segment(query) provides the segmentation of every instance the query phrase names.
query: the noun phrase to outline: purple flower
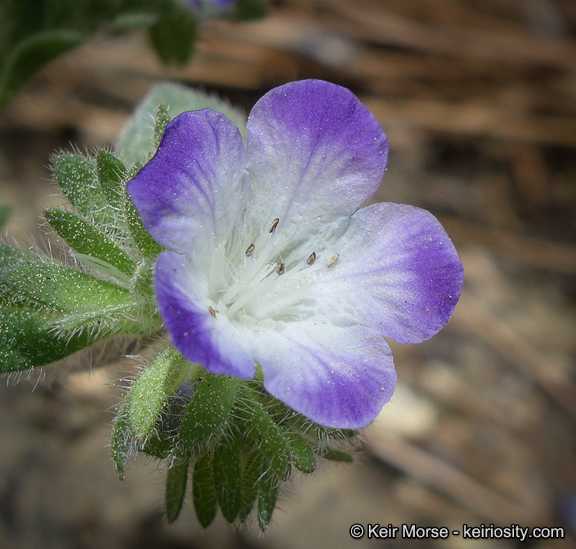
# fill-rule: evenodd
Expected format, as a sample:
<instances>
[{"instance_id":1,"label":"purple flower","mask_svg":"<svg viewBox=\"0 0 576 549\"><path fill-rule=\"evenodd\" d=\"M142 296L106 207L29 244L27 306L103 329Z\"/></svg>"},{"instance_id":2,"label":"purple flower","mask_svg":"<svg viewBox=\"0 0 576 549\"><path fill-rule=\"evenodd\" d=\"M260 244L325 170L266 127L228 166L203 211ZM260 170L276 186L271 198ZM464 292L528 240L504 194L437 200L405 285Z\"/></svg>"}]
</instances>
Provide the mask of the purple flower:
<instances>
[{"instance_id":1,"label":"purple flower","mask_svg":"<svg viewBox=\"0 0 576 549\"><path fill-rule=\"evenodd\" d=\"M210 372L250 379L255 375L255 362L260 363L268 392L321 425L356 429L370 423L393 394L396 378L391 352L384 336L406 343L422 342L438 332L448 321L459 298L464 271L452 243L436 219L429 212L410 206L382 202L362 208L373 196L385 173L389 144L378 122L349 90L323 81L305 80L275 88L258 101L249 117L245 145L236 126L220 113L207 109L180 114L167 128L156 155L128 185L128 191L150 234L167 249L157 259L155 287L160 310L172 342L185 357L204 366Z\"/></svg>"}]
</instances>

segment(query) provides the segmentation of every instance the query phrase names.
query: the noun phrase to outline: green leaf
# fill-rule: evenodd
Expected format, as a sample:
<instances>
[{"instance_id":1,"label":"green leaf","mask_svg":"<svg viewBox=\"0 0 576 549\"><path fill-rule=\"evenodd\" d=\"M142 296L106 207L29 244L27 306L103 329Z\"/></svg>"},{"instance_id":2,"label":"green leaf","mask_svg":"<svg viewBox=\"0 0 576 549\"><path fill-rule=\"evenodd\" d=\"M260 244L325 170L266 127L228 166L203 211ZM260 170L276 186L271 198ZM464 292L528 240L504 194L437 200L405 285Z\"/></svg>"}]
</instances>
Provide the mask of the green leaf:
<instances>
[{"instance_id":1,"label":"green leaf","mask_svg":"<svg viewBox=\"0 0 576 549\"><path fill-rule=\"evenodd\" d=\"M263 18L266 14L264 3L262 0L236 0L234 7L234 19L240 21L248 21Z\"/></svg>"},{"instance_id":2,"label":"green leaf","mask_svg":"<svg viewBox=\"0 0 576 549\"><path fill-rule=\"evenodd\" d=\"M154 241L144 226L140 216L128 195L126 195L125 204L124 203L126 221L129 230L136 245L142 254L148 258L154 258L161 252L162 247Z\"/></svg>"},{"instance_id":3,"label":"green leaf","mask_svg":"<svg viewBox=\"0 0 576 549\"><path fill-rule=\"evenodd\" d=\"M180 433L180 438L184 447L192 451L209 442L215 443L220 438L229 419L230 413L235 402L239 381L238 379L223 375L206 374L196 385L195 391L182 422Z\"/></svg>"},{"instance_id":4,"label":"green leaf","mask_svg":"<svg viewBox=\"0 0 576 549\"><path fill-rule=\"evenodd\" d=\"M353 457L348 453L330 448L328 448L323 454L322 452L322 457L327 460L336 462L353 463Z\"/></svg>"},{"instance_id":5,"label":"green leaf","mask_svg":"<svg viewBox=\"0 0 576 549\"><path fill-rule=\"evenodd\" d=\"M138 162L147 162L156 151L155 126L149 122L155 118L159 105L165 105L171 118L174 118L183 112L208 108L222 113L230 119L240 130L244 138L246 134L246 117L244 113L217 97L198 90L192 90L182 85L170 83L164 83L154 87L141 102L133 115L123 130L116 144L116 149L129 167Z\"/></svg>"},{"instance_id":6,"label":"green leaf","mask_svg":"<svg viewBox=\"0 0 576 549\"><path fill-rule=\"evenodd\" d=\"M241 412L245 417L251 437L257 442L257 446L265 457L273 471L282 479L286 479L290 471L290 466L289 453L286 439L282 430L275 424L259 402L254 401L251 397L250 392L246 391L243 394L242 403L243 407Z\"/></svg>"},{"instance_id":7,"label":"green leaf","mask_svg":"<svg viewBox=\"0 0 576 549\"><path fill-rule=\"evenodd\" d=\"M58 361L92 343L92 338L85 332L74 334L66 338L61 337L55 333L51 325L56 323L57 315L20 304L11 303L0 295L0 373L5 373L24 370Z\"/></svg>"},{"instance_id":8,"label":"green leaf","mask_svg":"<svg viewBox=\"0 0 576 549\"><path fill-rule=\"evenodd\" d=\"M263 474L266 468L266 464L260 452L256 450L247 455L243 456L244 458L242 477L242 501L239 513L239 517L242 522L246 520L252 509L258 497L259 489L259 481Z\"/></svg>"},{"instance_id":9,"label":"green leaf","mask_svg":"<svg viewBox=\"0 0 576 549\"><path fill-rule=\"evenodd\" d=\"M212 458L207 454L198 459L194 467L193 476L193 502L196 515L201 525L206 528L212 523L217 513L218 505L214 477Z\"/></svg>"},{"instance_id":10,"label":"green leaf","mask_svg":"<svg viewBox=\"0 0 576 549\"><path fill-rule=\"evenodd\" d=\"M188 361L172 346L158 355L142 373L136 381L128 397L130 425L135 438L140 443L144 443L152 434L156 426L157 421L161 420L161 413L167 403L168 399L181 382L189 366Z\"/></svg>"},{"instance_id":11,"label":"green leaf","mask_svg":"<svg viewBox=\"0 0 576 549\"><path fill-rule=\"evenodd\" d=\"M314 472L316 466L315 455L312 449L304 439L295 433L289 433L288 437L288 444L292 461L298 470L307 474Z\"/></svg>"},{"instance_id":12,"label":"green leaf","mask_svg":"<svg viewBox=\"0 0 576 549\"><path fill-rule=\"evenodd\" d=\"M241 472L240 451L237 440L226 440L215 449L213 460L214 472L214 478L218 503L225 519L230 523L237 518L242 500L241 491Z\"/></svg>"},{"instance_id":13,"label":"green leaf","mask_svg":"<svg viewBox=\"0 0 576 549\"><path fill-rule=\"evenodd\" d=\"M123 211L126 195L124 182L127 176L127 172L123 162L107 151L99 150L97 157L97 164L96 168L98 180L103 191L110 205L118 211Z\"/></svg>"},{"instance_id":14,"label":"green leaf","mask_svg":"<svg viewBox=\"0 0 576 549\"><path fill-rule=\"evenodd\" d=\"M183 66L191 57L197 35L197 21L195 15L183 5L173 0L166 0L163 4L156 21L149 29L149 37L151 44L164 64L175 63Z\"/></svg>"},{"instance_id":15,"label":"green leaf","mask_svg":"<svg viewBox=\"0 0 576 549\"><path fill-rule=\"evenodd\" d=\"M168 124L170 123L171 119L166 105L162 104L158 106L155 118L154 131L154 146L157 148Z\"/></svg>"},{"instance_id":16,"label":"green leaf","mask_svg":"<svg viewBox=\"0 0 576 549\"><path fill-rule=\"evenodd\" d=\"M84 217L109 224L114 222L114 213L108 204L108 200L98 180L96 163L91 159L79 154L61 154L55 158L53 162L54 174L63 194L70 202Z\"/></svg>"},{"instance_id":17,"label":"green leaf","mask_svg":"<svg viewBox=\"0 0 576 549\"><path fill-rule=\"evenodd\" d=\"M169 468L167 473L166 488L166 511L167 519L169 524L173 523L178 517L182 508L187 484L189 461L185 460L183 461L178 461Z\"/></svg>"},{"instance_id":18,"label":"green leaf","mask_svg":"<svg viewBox=\"0 0 576 549\"><path fill-rule=\"evenodd\" d=\"M271 520L275 508L280 485L279 480L273 473L269 471L264 474L261 479L259 484L258 507L258 520L260 528L263 532L266 530Z\"/></svg>"},{"instance_id":19,"label":"green leaf","mask_svg":"<svg viewBox=\"0 0 576 549\"><path fill-rule=\"evenodd\" d=\"M62 330L75 330L90 325L93 330L103 336L122 333L137 334L142 333L137 320L133 319L135 306L128 290L110 282L101 280L79 270L61 265L32 253L0 244L0 292L10 300L43 310L58 313L59 320L57 327Z\"/></svg>"},{"instance_id":20,"label":"green leaf","mask_svg":"<svg viewBox=\"0 0 576 549\"><path fill-rule=\"evenodd\" d=\"M128 282L133 274L136 266L134 262L115 242L97 229L93 225L74 213L57 208L53 208L44 211L45 217L57 233L78 253L97 260L105 265L111 266L115 269L107 268L106 273L112 274L123 281Z\"/></svg>"},{"instance_id":21,"label":"green leaf","mask_svg":"<svg viewBox=\"0 0 576 549\"><path fill-rule=\"evenodd\" d=\"M162 435L166 433L160 433L152 432L150 437L145 442L141 449L142 452L152 457L162 460L169 459L171 455L171 443L168 437Z\"/></svg>"},{"instance_id":22,"label":"green leaf","mask_svg":"<svg viewBox=\"0 0 576 549\"><path fill-rule=\"evenodd\" d=\"M48 309L67 312L92 312L95 307L116 307L130 302L130 296L128 291L114 284L100 280L84 272L58 264L33 253L0 244L0 293L8 294L12 300L28 303L32 302Z\"/></svg>"},{"instance_id":23,"label":"green leaf","mask_svg":"<svg viewBox=\"0 0 576 549\"><path fill-rule=\"evenodd\" d=\"M32 35L21 41L10 53L4 64L0 79L0 105L9 101L19 87L25 83L32 75L44 65L56 57L78 45L85 39L85 35L81 32L70 30L46 30Z\"/></svg>"},{"instance_id":24,"label":"green leaf","mask_svg":"<svg viewBox=\"0 0 576 549\"><path fill-rule=\"evenodd\" d=\"M4 228L4 227L7 223L11 213L11 207L7 205L0 205L0 230Z\"/></svg>"},{"instance_id":25,"label":"green leaf","mask_svg":"<svg viewBox=\"0 0 576 549\"><path fill-rule=\"evenodd\" d=\"M133 436L129 422L128 407L125 402L119 411L114 424L112 436L111 450L112 456L121 479L124 479L125 465L132 452L133 446Z\"/></svg>"},{"instance_id":26,"label":"green leaf","mask_svg":"<svg viewBox=\"0 0 576 549\"><path fill-rule=\"evenodd\" d=\"M105 337L120 333L148 335L135 318L136 310L129 291L109 282L98 279L77 269L69 268L27 251L0 245L0 299L3 304L2 340L4 344L2 352L2 371L15 371L51 363L64 357Z\"/></svg>"}]
</instances>

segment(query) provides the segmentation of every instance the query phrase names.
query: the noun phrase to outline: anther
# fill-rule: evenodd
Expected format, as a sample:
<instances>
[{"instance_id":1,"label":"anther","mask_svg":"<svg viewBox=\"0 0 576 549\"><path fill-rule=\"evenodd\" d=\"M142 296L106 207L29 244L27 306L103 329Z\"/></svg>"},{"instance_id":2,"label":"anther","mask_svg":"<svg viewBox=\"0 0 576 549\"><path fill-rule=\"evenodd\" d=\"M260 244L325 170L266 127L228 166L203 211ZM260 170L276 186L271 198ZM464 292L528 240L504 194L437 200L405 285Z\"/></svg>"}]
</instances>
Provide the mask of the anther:
<instances>
[{"instance_id":1,"label":"anther","mask_svg":"<svg viewBox=\"0 0 576 549\"><path fill-rule=\"evenodd\" d=\"M208 310L213 318L216 318L216 310L210 306L208 306Z\"/></svg>"},{"instance_id":2,"label":"anther","mask_svg":"<svg viewBox=\"0 0 576 549\"><path fill-rule=\"evenodd\" d=\"M283 262L279 264L276 270L277 274L280 275L284 274L286 270L285 265Z\"/></svg>"},{"instance_id":3,"label":"anther","mask_svg":"<svg viewBox=\"0 0 576 549\"><path fill-rule=\"evenodd\" d=\"M250 257L253 253L255 249L255 247L254 243L251 243L249 247L246 249L245 254L248 257Z\"/></svg>"},{"instance_id":4,"label":"anther","mask_svg":"<svg viewBox=\"0 0 576 549\"><path fill-rule=\"evenodd\" d=\"M270 229L269 230L270 234L271 232L272 234L278 225L279 223L279 218L275 218L271 225Z\"/></svg>"},{"instance_id":5,"label":"anther","mask_svg":"<svg viewBox=\"0 0 576 549\"><path fill-rule=\"evenodd\" d=\"M333 266L338 260L339 259L339 255L337 252L330 257L326 263L326 267L329 268Z\"/></svg>"},{"instance_id":6,"label":"anther","mask_svg":"<svg viewBox=\"0 0 576 549\"><path fill-rule=\"evenodd\" d=\"M306 262L307 265L313 265L316 259L316 255L314 251L313 251L309 256Z\"/></svg>"}]
</instances>

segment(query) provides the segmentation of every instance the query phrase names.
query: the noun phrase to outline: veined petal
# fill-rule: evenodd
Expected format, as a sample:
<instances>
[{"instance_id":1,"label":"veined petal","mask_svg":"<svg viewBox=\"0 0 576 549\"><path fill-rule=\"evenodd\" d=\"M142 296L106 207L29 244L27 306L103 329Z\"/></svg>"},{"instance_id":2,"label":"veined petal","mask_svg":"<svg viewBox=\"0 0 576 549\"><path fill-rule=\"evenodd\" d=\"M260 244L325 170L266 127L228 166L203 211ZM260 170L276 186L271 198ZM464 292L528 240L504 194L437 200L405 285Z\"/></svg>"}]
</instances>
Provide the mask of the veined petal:
<instances>
[{"instance_id":1,"label":"veined petal","mask_svg":"<svg viewBox=\"0 0 576 549\"><path fill-rule=\"evenodd\" d=\"M353 318L379 329L383 335L404 343L422 342L437 333L448 321L459 298L463 282L463 266L451 241L438 221L429 212L415 207L390 203L379 203L360 210L352 216L349 228L337 243L338 260L329 268L323 269L313 289L317 313L329 315L335 323L349 322Z\"/></svg>"},{"instance_id":2,"label":"veined petal","mask_svg":"<svg viewBox=\"0 0 576 549\"><path fill-rule=\"evenodd\" d=\"M250 114L247 125L246 152L251 183L250 208L257 223L266 224L279 217L278 231L296 248L304 240L312 243L316 234L342 231L348 217L370 199L380 184L386 168L388 153L388 143L379 123L370 112L349 90L327 82L316 80L306 80L287 84L273 89L257 102Z\"/></svg>"},{"instance_id":3,"label":"veined petal","mask_svg":"<svg viewBox=\"0 0 576 549\"><path fill-rule=\"evenodd\" d=\"M157 242L171 250L185 253L193 250L198 253L211 250L229 234L232 224L237 221L239 209L242 205L243 181L246 173L243 143L238 128L222 114L208 109L184 112L173 120L167 127L156 154L128 184L127 189L130 196L142 218L146 228Z\"/></svg>"},{"instance_id":4,"label":"veined petal","mask_svg":"<svg viewBox=\"0 0 576 549\"><path fill-rule=\"evenodd\" d=\"M155 279L155 289L160 310L172 342L187 359L200 364L212 373L229 375L247 379L253 378L255 371L254 357L247 351L241 335L225 316L210 308L206 279L201 272L197 271L183 255L172 252L162 252L157 259Z\"/></svg>"},{"instance_id":5,"label":"veined petal","mask_svg":"<svg viewBox=\"0 0 576 549\"><path fill-rule=\"evenodd\" d=\"M373 329L364 326L340 327L310 320L297 323L286 324L277 330L254 333L254 353L263 370L265 387L273 395L312 420L324 426L343 428L360 428L370 423L390 398L395 388L396 376L390 349L383 337Z\"/></svg>"}]
</instances>

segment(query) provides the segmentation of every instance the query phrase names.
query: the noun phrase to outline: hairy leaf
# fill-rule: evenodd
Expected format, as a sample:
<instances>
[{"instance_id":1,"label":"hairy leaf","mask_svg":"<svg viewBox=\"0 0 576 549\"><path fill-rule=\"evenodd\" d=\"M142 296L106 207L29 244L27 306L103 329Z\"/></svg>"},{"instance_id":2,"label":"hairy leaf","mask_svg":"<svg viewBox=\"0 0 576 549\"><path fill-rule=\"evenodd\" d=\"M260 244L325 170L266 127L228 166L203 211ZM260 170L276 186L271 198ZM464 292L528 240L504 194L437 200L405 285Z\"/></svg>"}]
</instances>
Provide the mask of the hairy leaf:
<instances>
[{"instance_id":1,"label":"hairy leaf","mask_svg":"<svg viewBox=\"0 0 576 549\"><path fill-rule=\"evenodd\" d=\"M77 333L66 338L57 335L51 327L56 322L57 314L9 302L4 297L0 297L0 373L5 373L24 370L58 361L92 343L92 337L86 332Z\"/></svg>"},{"instance_id":2,"label":"hairy leaf","mask_svg":"<svg viewBox=\"0 0 576 549\"><path fill-rule=\"evenodd\" d=\"M289 453L286 439L284 431L275 424L259 402L254 401L250 397L250 392L243 393L242 408L242 414L245 418L251 437L256 441L257 446L265 457L273 471L281 478L284 479L288 476L290 469Z\"/></svg>"},{"instance_id":3,"label":"hairy leaf","mask_svg":"<svg viewBox=\"0 0 576 549\"><path fill-rule=\"evenodd\" d=\"M259 482L266 468L266 463L259 451L257 450L243 456L242 479L242 501L239 513L239 517L242 522L246 520L252 509L258 497L259 489Z\"/></svg>"},{"instance_id":4,"label":"hairy leaf","mask_svg":"<svg viewBox=\"0 0 576 549\"><path fill-rule=\"evenodd\" d=\"M181 441L185 448L193 450L209 441L216 442L221 435L228 420L233 406L235 402L239 381L238 379L223 375L206 374L196 385L194 394L189 405L182 423L180 434Z\"/></svg>"},{"instance_id":5,"label":"hairy leaf","mask_svg":"<svg viewBox=\"0 0 576 549\"><path fill-rule=\"evenodd\" d=\"M118 211L123 211L126 192L124 182L126 178L127 174L125 166L120 160L110 153L101 149L97 156L97 165L96 170L99 183L110 205Z\"/></svg>"},{"instance_id":6,"label":"hairy leaf","mask_svg":"<svg viewBox=\"0 0 576 549\"><path fill-rule=\"evenodd\" d=\"M311 473L315 470L316 464L314 452L307 442L300 436L294 433L290 433L287 437L292 461L298 470L307 474Z\"/></svg>"},{"instance_id":7,"label":"hairy leaf","mask_svg":"<svg viewBox=\"0 0 576 549\"><path fill-rule=\"evenodd\" d=\"M178 517L182 509L186 488L188 475L189 461L186 460L182 461L178 461L169 468L167 473L166 488L166 511L167 519L169 524L173 523Z\"/></svg>"},{"instance_id":8,"label":"hairy leaf","mask_svg":"<svg viewBox=\"0 0 576 549\"><path fill-rule=\"evenodd\" d=\"M276 475L269 471L262 476L259 483L258 506L258 520L260 528L263 532L266 530L271 520L276 504L280 482Z\"/></svg>"},{"instance_id":9,"label":"hairy leaf","mask_svg":"<svg viewBox=\"0 0 576 549\"><path fill-rule=\"evenodd\" d=\"M123 249L119 247L116 243L77 214L57 208L52 208L44 211L45 217L57 233L76 251L83 255L94 258L117 269L120 279L127 282L134 272L136 266L134 262ZM108 269L107 273L114 272Z\"/></svg>"},{"instance_id":10,"label":"hairy leaf","mask_svg":"<svg viewBox=\"0 0 576 549\"><path fill-rule=\"evenodd\" d=\"M112 456L121 479L124 478L125 465L132 452L133 446L133 436L129 422L128 406L125 402L119 411L114 423L112 437L111 450Z\"/></svg>"},{"instance_id":11,"label":"hairy leaf","mask_svg":"<svg viewBox=\"0 0 576 549\"><path fill-rule=\"evenodd\" d=\"M194 467L193 476L193 502L196 515L201 525L206 529L213 521L217 512L218 504L214 479L214 475L212 459L209 454L206 454L198 459Z\"/></svg>"},{"instance_id":12,"label":"hairy leaf","mask_svg":"<svg viewBox=\"0 0 576 549\"><path fill-rule=\"evenodd\" d=\"M106 224L114 223L114 212L109 206L107 197L98 179L96 163L91 159L79 154L63 154L56 157L53 162L54 175L63 194L76 209L84 216Z\"/></svg>"},{"instance_id":13,"label":"hairy leaf","mask_svg":"<svg viewBox=\"0 0 576 549\"><path fill-rule=\"evenodd\" d=\"M128 397L130 425L136 440L141 443L145 442L151 435L161 415L162 410L166 407L168 398L172 395L182 380L189 364L174 347L170 347L158 355L142 373L136 381Z\"/></svg>"},{"instance_id":14,"label":"hairy leaf","mask_svg":"<svg viewBox=\"0 0 576 549\"><path fill-rule=\"evenodd\" d=\"M214 471L214 476L217 498L220 508L225 519L230 523L234 521L238 516L242 500L241 491L241 472L240 451L237 440L226 440L219 445L215 450L213 459Z\"/></svg>"}]
</instances>

